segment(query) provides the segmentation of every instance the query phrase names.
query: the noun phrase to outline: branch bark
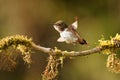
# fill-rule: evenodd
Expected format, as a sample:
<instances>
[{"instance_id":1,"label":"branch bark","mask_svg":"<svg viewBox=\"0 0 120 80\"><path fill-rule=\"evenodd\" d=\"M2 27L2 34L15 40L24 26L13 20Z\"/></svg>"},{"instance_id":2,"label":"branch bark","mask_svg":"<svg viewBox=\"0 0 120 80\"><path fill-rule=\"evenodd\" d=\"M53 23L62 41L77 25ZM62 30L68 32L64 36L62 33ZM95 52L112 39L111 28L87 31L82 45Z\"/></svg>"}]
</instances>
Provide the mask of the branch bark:
<instances>
[{"instance_id":1,"label":"branch bark","mask_svg":"<svg viewBox=\"0 0 120 80\"><path fill-rule=\"evenodd\" d=\"M43 47L39 45L34 44L36 43L31 43L32 47L36 49L37 50L39 50L45 53L50 53L52 49L50 48Z\"/></svg>"},{"instance_id":2,"label":"branch bark","mask_svg":"<svg viewBox=\"0 0 120 80\"><path fill-rule=\"evenodd\" d=\"M84 56L96 53L101 51L103 49L100 47L96 47L88 50L82 51L73 51L67 52L63 51L59 52L59 55L63 55L67 57L73 57L80 56ZM39 45L37 45L34 43L32 43L32 47L36 49L37 50L39 50L45 53L50 53L52 55L57 55L58 54L55 50L51 48L47 48Z\"/></svg>"},{"instance_id":3,"label":"branch bark","mask_svg":"<svg viewBox=\"0 0 120 80\"><path fill-rule=\"evenodd\" d=\"M70 53L65 55L67 56L72 57L80 56L84 56L96 53L100 52L102 49L101 47L96 47L91 49L83 51L79 51L72 53L74 52L68 52Z\"/></svg>"},{"instance_id":4,"label":"branch bark","mask_svg":"<svg viewBox=\"0 0 120 80\"><path fill-rule=\"evenodd\" d=\"M109 50L110 53L112 49L113 50L116 50L114 49L120 48L120 35L116 34L116 36L112 38L110 39L112 40L99 40L99 47L96 47L88 50L82 51L73 51L67 52L69 51L64 51L57 49L48 48L37 45L34 43L32 44L32 48L33 47L38 50L40 50L46 53L50 53L52 55L59 55L67 57L71 57L82 56L88 55L100 52L104 50ZM105 53L105 54L109 54L107 53L109 52Z\"/></svg>"}]
</instances>

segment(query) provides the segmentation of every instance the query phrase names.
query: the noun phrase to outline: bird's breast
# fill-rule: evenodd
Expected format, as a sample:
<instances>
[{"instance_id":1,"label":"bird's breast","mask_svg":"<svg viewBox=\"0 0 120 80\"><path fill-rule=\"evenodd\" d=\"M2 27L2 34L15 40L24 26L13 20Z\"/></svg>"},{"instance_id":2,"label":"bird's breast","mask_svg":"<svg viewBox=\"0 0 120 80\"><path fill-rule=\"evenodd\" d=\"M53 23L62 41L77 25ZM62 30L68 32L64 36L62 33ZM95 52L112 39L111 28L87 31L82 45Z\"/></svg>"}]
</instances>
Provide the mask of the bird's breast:
<instances>
[{"instance_id":1,"label":"bird's breast","mask_svg":"<svg viewBox=\"0 0 120 80\"><path fill-rule=\"evenodd\" d=\"M62 38L66 41L71 42L69 43L76 42L77 38L78 39L72 32L68 31L64 31L60 33L61 38Z\"/></svg>"}]
</instances>

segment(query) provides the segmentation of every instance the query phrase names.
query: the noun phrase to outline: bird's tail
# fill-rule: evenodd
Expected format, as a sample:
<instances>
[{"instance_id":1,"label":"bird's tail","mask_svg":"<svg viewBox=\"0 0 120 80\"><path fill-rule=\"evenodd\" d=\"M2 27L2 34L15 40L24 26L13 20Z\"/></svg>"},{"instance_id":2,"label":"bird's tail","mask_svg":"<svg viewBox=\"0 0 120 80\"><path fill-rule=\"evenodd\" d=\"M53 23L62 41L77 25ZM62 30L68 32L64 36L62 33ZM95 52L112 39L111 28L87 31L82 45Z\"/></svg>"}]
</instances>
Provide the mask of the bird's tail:
<instances>
[{"instance_id":1,"label":"bird's tail","mask_svg":"<svg viewBox=\"0 0 120 80\"><path fill-rule=\"evenodd\" d=\"M87 44L86 40L82 38L78 39L78 42L82 45L83 45Z\"/></svg>"}]
</instances>

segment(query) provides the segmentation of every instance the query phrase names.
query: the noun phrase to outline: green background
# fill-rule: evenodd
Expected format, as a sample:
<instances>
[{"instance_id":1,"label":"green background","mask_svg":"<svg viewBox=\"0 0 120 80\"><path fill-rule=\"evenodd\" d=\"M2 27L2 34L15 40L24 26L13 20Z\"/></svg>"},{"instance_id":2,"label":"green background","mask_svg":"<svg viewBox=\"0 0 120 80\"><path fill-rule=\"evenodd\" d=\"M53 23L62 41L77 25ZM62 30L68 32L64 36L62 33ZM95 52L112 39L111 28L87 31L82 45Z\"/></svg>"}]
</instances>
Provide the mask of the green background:
<instances>
[{"instance_id":1,"label":"green background","mask_svg":"<svg viewBox=\"0 0 120 80\"><path fill-rule=\"evenodd\" d=\"M98 41L101 37L101 35L104 35L106 39L109 39L109 36L115 36L116 33L120 33L120 4L120 0L0 0L0 36L1 38L6 36L18 34L27 35L28 37L32 37L33 41L38 44L48 47L52 47L56 46L63 50L67 50L69 51L74 50L78 51L79 50L84 50L89 49L96 46L98 43ZM60 74L59 80L119 80L120 78L120 74L116 74L108 71L106 67L106 63L107 57L106 55L101 54L97 53L99 54L94 54L82 57L78 57L71 60L65 60L64 67L61 69ZM31 66L31 68L27 68L25 64L21 62L17 65L15 70L11 72L0 70L0 80L41 80L41 75L44 70L47 63L47 59L48 55L38 51L33 51L32 57L33 59L33 63ZM88 46L82 46L78 44L76 45L72 45L63 43L59 43L56 41L59 36L58 32L53 28L52 24L57 21L60 20L64 20L69 26L73 21L74 23L74 17L78 15L79 21L78 31L81 35L81 36L85 38L88 43Z\"/></svg>"}]
</instances>

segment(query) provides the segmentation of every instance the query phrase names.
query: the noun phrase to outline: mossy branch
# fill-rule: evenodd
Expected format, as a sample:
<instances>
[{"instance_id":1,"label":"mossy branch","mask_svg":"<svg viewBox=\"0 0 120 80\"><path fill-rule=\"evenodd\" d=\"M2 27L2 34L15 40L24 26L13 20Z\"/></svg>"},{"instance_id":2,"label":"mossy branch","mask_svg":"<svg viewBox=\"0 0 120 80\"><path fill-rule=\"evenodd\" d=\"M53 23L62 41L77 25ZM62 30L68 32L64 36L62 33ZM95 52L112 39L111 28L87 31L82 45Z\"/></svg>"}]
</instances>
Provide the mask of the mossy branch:
<instances>
[{"instance_id":1,"label":"mossy branch","mask_svg":"<svg viewBox=\"0 0 120 80\"><path fill-rule=\"evenodd\" d=\"M22 55L23 61L24 61L28 64L30 64L32 62L31 59L31 52L32 48L33 48L48 54L50 55L48 60L48 64L43 74L43 80L51 80L56 79L57 76L59 72L58 69L59 66L62 65L65 58L70 57L84 56L96 53L100 53L100 52L108 55L107 63L106 65L109 70L116 73L120 73L120 60L118 56L117 58L117 54L116 52L119 48L120 50L120 36L119 34L115 34L117 35L109 40L105 40L103 39L99 40L99 45L94 48L88 50L82 51L63 51L57 48L58 47L52 48L48 48L38 45L37 45L33 42L31 38L30 39L25 36L19 35L12 36L6 37L0 40L0 69L9 70L9 71L13 68L15 68L15 66L17 63L16 61L19 54L12 53L8 51L10 47L14 48L15 50L19 50L21 53L21 57ZM6 50L7 52L7 53L5 52ZM6 66L7 64L7 68Z\"/></svg>"}]
</instances>

